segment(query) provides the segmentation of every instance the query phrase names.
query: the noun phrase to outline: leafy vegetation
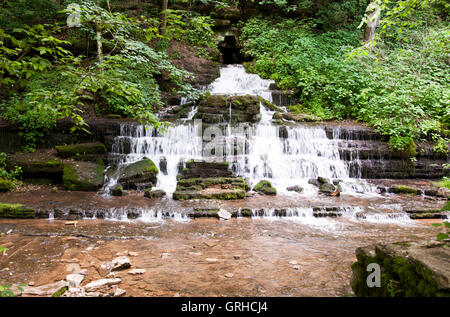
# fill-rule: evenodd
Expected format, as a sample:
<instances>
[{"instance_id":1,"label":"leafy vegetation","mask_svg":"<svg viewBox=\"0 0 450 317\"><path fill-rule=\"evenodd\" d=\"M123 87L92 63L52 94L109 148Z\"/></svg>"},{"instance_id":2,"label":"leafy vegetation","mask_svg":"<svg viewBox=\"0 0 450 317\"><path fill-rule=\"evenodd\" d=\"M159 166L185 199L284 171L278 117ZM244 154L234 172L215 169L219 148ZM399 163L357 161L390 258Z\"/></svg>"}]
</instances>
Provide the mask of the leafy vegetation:
<instances>
[{"instance_id":1,"label":"leafy vegetation","mask_svg":"<svg viewBox=\"0 0 450 317\"><path fill-rule=\"evenodd\" d=\"M55 127L59 119L69 118L74 122L73 130L86 130L85 118L92 106L97 114L116 114L137 119L143 123L161 126L154 112L164 106L159 81L162 76L173 83L174 91L182 95L188 95L194 100L203 94L186 83L193 75L174 66L165 52L161 43L174 39L201 46L212 46L211 19L199 15L169 10L167 28L164 37L158 33L158 19L154 17L130 17L121 12L112 12L108 6L103 7L92 1L74 1L64 10L54 2L48 14L41 17L45 20L51 17L57 21L52 25L42 24L22 25L16 20L12 23L3 22L0 31L0 84L4 101L0 103L0 113L6 119L19 124L23 135L28 142L31 151L41 139ZM5 0L2 5L2 11L14 16L21 16L20 10L33 10ZM65 24L67 18L75 28L68 28ZM38 3L45 7L46 1L42 0ZM31 18L30 23L37 22Z\"/></svg>"},{"instance_id":2,"label":"leafy vegetation","mask_svg":"<svg viewBox=\"0 0 450 317\"><path fill-rule=\"evenodd\" d=\"M449 80L446 70L448 66L450 28L443 12L432 6L428 6L403 14L397 14L395 18L396 23L386 22L390 29L378 37L376 46L364 50L363 54L354 53L361 46L362 33L351 24L337 29L327 29L317 33L317 19L277 19L257 18L251 19L243 25L242 39L245 53L255 57L255 61L246 67L266 78L272 78L282 89L294 89L300 96L301 104L290 108L295 112L308 112L325 119L340 119L351 118L370 123L386 138L392 149L404 151L407 157L415 156L416 142L421 141L431 141L435 144L434 151L439 154L448 154L448 140L444 132L448 129L450 109L448 95ZM403 26L403 19L407 28Z\"/></svg>"}]
</instances>

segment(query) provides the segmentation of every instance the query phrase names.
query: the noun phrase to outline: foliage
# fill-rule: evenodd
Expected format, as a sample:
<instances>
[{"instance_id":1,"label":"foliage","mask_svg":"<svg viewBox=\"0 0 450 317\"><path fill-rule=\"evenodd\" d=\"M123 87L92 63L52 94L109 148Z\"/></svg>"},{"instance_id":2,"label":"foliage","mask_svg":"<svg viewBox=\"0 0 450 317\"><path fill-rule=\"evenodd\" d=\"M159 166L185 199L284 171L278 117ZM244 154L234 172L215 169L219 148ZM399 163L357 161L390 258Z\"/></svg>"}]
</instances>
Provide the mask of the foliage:
<instances>
[{"instance_id":1,"label":"foliage","mask_svg":"<svg viewBox=\"0 0 450 317\"><path fill-rule=\"evenodd\" d=\"M12 181L17 183L22 171L21 168L16 166L14 170L9 171L7 170L6 157L6 153L2 152L0 154L0 179L4 179Z\"/></svg>"},{"instance_id":2,"label":"foliage","mask_svg":"<svg viewBox=\"0 0 450 317\"><path fill-rule=\"evenodd\" d=\"M74 23L79 27L71 29L70 37L80 40L85 35L97 44L96 61L81 55L76 57L72 54L73 46L69 41L58 39L62 26L52 27L45 25L24 26L9 33L0 29L0 57L3 63L0 72L1 79L8 97L0 106L1 114L5 119L18 123L29 145L28 149L34 148L39 141L54 128L59 119L70 118L74 124L72 131L79 129L87 131L84 116L87 105L94 104L98 113L111 113L134 118L144 123L161 126L153 112L163 106L158 81L162 78L173 82L175 91L182 95L189 95L193 101L203 94L185 82L191 78L191 74L172 65L166 53L152 48L147 44L151 40L164 38L158 34L157 19L143 17L131 18L120 12L112 12L99 6L92 1L72 1L75 2L62 12L78 23ZM204 16L189 16L188 22L177 21L178 17L169 14L170 22L168 26L170 36L179 36L186 41L207 46L211 45L211 25ZM177 33L176 29L190 30Z\"/></svg>"},{"instance_id":3,"label":"foliage","mask_svg":"<svg viewBox=\"0 0 450 317\"><path fill-rule=\"evenodd\" d=\"M447 23L435 19L433 27L411 29L405 35L410 41L400 43L394 39L387 38L369 53L361 55L356 58L346 59L347 54L351 53L353 48L359 46L361 35L359 31L344 29L319 33L315 32L315 21L307 19L301 20L285 19L281 21L255 18L246 22L242 31L245 53L254 56L256 60L253 70L264 77L274 79L282 89L293 89L301 96L301 105L293 109L306 111L325 119L333 118L337 119L352 118L370 123L388 140L391 149L404 151L407 157L415 156L415 142L427 140L435 143L435 153L448 154L448 141L441 132L448 124L449 101L448 96L449 79L446 73L448 54L448 42L450 30Z\"/></svg>"}]
</instances>

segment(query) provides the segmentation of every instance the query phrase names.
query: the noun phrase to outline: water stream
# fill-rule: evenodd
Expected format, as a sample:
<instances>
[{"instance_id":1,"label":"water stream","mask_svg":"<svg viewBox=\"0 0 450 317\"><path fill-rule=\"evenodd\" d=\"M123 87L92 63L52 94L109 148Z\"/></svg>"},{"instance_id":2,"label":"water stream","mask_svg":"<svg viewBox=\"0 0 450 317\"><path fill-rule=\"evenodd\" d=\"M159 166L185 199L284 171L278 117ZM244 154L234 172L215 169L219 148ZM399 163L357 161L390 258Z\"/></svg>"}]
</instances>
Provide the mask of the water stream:
<instances>
[{"instance_id":1,"label":"water stream","mask_svg":"<svg viewBox=\"0 0 450 317\"><path fill-rule=\"evenodd\" d=\"M286 187L300 184L306 194L314 194L318 191L316 187L308 183L308 179L320 176L332 179L340 179L343 192L348 194L363 193L376 193L376 188L361 180L349 177L349 162L340 159L338 148L339 139L329 139L323 126L300 125L281 126L272 122L273 112L260 105L261 121L256 124L245 124L235 127L228 122L224 130L223 145L225 155L215 159L229 161L233 170L237 175L245 177L252 186L262 179L270 180L280 193L288 193ZM184 162L191 159L204 159L205 142L202 142L202 131L201 122L191 120L195 114L196 109L194 106L187 119L177 121L164 132L157 132L154 128L127 124L121 126L120 136L115 139L112 151L118 158L119 165L124 166L148 156L160 167L157 188L165 190L169 195L176 189L176 177ZM272 102L272 95L268 88L273 81L261 79L258 75L247 73L242 65L229 65L221 69L220 77L206 89L213 94L240 95L258 95ZM113 174L107 178L107 189L116 183L117 177ZM287 138L281 137L281 129L287 132ZM237 155L232 149L240 148ZM187 100L183 99L182 104Z\"/></svg>"}]
</instances>

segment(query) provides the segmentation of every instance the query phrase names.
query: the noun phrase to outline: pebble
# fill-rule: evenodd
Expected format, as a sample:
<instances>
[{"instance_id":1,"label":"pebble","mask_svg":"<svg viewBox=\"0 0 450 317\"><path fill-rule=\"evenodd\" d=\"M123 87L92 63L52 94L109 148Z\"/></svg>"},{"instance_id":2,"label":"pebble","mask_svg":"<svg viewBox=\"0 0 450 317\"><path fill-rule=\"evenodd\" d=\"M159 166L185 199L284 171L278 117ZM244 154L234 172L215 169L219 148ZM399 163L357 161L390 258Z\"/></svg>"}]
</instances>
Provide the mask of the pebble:
<instances>
[{"instance_id":1,"label":"pebble","mask_svg":"<svg viewBox=\"0 0 450 317\"><path fill-rule=\"evenodd\" d=\"M32 281L28 283L28 286L33 286L36 284Z\"/></svg>"},{"instance_id":2,"label":"pebble","mask_svg":"<svg viewBox=\"0 0 450 317\"><path fill-rule=\"evenodd\" d=\"M300 266L296 265L295 264L292 268L296 270L299 270L300 268Z\"/></svg>"},{"instance_id":3,"label":"pebble","mask_svg":"<svg viewBox=\"0 0 450 317\"><path fill-rule=\"evenodd\" d=\"M190 255L200 256L203 254L200 252L189 252Z\"/></svg>"},{"instance_id":4,"label":"pebble","mask_svg":"<svg viewBox=\"0 0 450 317\"><path fill-rule=\"evenodd\" d=\"M162 257L163 259L169 257L170 255L170 253L162 253L161 255L161 259Z\"/></svg>"},{"instance_id":5,"label":"pebble","mask_svg":"<svg viewBox=\"0 0 450 317\"><path fill-rule=\"evenodd\" d=\"M296 265L299 263L297 261L293 260L288 263L292 265Z\"/></svg>"},{"instance_id":6,"label":"pebble","mask_svg":"<svg viewBox=\"0 0 450 317\"><path fill-rule=\"evenodd\" d=\"M134 257L138 256L139 254L136 252L129 252L128 255Z\"/></svg>"},{"instance_id":7,"label":"pebble","mask_svg":"<svg viewBox=\"0 0 450 317\"><path fill-rule=\"evenodd\" d=\"M226 273L224 276L227 278L231 278L235 275L232 273Z\"/></svg>"},{"instance_id":8,"label":"pebble","mask_svg":"<svg viewBox=\"0 0 450 317\"><path fill-rule=\"evenodd\" d=\"M215 258L206 258L206 261L212 263L216 262L219 260Z\"/></svg>"},{"instance_id":9,"label":"pebble","mask_svg":"<svg viewBox=\"0 0 450 317\"><path fill-rule=\"evenodd\" d=\"M76 221L68 221L64 224L67 226L72 225L76 227L78 222Z\"/></svg>"},{"instance_id":10,"label":"pebble","mask_svg":"<svg viewBox=\"0 0 450 317\"><path fill-rule=\"evenodd\" d=\"M235 255L232 257L236 260L240 259L241 256L239 255Z\"/></svg>"},{"instance_id":11,"label":"pebble","mask_svg":"<svg viewBox=\"0 0 450 317\"><path fill-rule=\"evenodd\" d=\"M145 273L147 271L144 269L133 269L129 271L128 270L128 274L133 275L140 275Z\"/></svg>"}]
</instances>

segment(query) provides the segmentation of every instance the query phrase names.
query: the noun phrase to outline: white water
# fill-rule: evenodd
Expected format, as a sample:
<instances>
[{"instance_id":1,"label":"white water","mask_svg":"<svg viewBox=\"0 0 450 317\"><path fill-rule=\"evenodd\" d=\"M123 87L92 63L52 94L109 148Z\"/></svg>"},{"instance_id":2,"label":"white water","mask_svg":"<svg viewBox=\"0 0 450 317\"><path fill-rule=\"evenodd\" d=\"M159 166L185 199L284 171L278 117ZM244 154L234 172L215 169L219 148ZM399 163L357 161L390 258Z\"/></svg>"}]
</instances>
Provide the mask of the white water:
<instances>
[{"instance_id":1,"label":"white water","mask_svg":"<svg viewBox=\"0 0 450 317\"><path fill-rule=\"evenodd\" d=\"M224 149L229 150L234 146L239 146L242 150L239 155L225 155L227 160L237 175L246 177L252 187L261 179L269 179L279 192L287 193L286 186L301 185L307 194L316 193L318 189L308 183L308 179L320 176L332 179L341 179L344 193L375 192L373 187L360 180L350 179L347 163L340 159L338 148L338 140L331 140L327 138L324 127L300 125L286 127L288 139L280 139L280 127L272 123L273 112L260 105L261 120L258 124L247 127L246 132L237 132L229 125L226 129ZM120 136L115 139L112 152L118 154L123 154L119 164L124 165L138 161L144 157L151 158L158 166L164 159L167 163L167 171L160 170L157 187L164 190L170 195L176 189L176 177L180 168L178 164L191 159L204 159L201 126L185 119L183 123L174 123L165 133L157 132L152 128L126 125L122 126ZM271 94L267 87L274 81L264 80L254 74L247 73L242 65L230 65L221 69L220 77L209 86L208 90L213 94L243 95L248 94L261 96L271 102ZM116 183L117 176L110 175L105 188L109 188ZM197 109L193 108L187 119L192 119ZM131 149L130 153L125 153L129 143ZM225 158L221 157L216 160L222 160Z\"/></svg>"}]
</instances>

